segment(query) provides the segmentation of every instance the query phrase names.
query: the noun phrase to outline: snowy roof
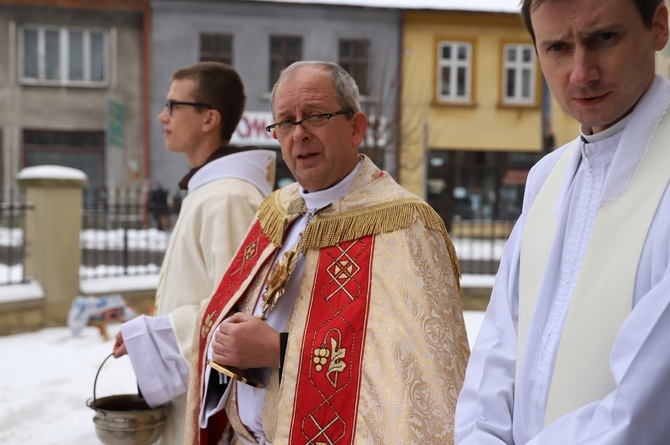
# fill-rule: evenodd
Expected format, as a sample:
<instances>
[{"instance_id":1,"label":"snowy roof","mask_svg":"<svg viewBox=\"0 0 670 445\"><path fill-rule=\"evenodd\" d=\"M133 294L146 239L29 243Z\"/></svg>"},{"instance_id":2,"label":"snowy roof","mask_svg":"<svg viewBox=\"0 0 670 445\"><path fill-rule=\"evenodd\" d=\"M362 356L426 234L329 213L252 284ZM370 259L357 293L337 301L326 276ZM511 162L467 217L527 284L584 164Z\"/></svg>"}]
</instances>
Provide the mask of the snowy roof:
<instances>
[{"instance_id":1,"label":"snowy roof","mask_svg":"<svg viewBox=\"0 0 670 445\"><path fill-rule=\"evenodd\" d=\"M378 8L406 9L417 10L448 10L490 12L507 13L517 13L520 11L519 0L251 0L254 1L262 1L282 3L307 4L317 4L351 6Z\"/></svg>"}]
</instances>

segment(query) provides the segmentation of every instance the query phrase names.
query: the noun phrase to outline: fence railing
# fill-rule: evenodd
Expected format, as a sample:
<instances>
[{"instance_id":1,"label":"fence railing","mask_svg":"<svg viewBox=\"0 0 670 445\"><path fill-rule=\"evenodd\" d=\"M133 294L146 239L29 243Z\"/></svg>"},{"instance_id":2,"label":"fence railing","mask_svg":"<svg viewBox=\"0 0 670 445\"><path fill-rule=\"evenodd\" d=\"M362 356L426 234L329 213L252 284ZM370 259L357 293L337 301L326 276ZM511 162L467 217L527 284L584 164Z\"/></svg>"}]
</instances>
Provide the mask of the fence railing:
<instances>
[{"instance_id":1,"label":"fence railing","mask_svg":"<svg viewBox=\"0 0 670 445\"><path fill-rule=\"evenodd\" d=\"M82 258L80 269L80 279L89 279L158 274L171 232L171 224L162 230L158 228L158 221L149 211L146 195L142 190L114 190L110 191L89 189L85 191L82 209L82 229L80 239ZM468 220L451 222L450 235L454 243L463 274L494 275L497 271L504 246L515 222L511 220L483 221ZM23 268L26 251L24 240L25 213L32 207L24 202L18 191L11 191L8 202L0 204L0 285L18 284L26 281ZM173 222L176 218L176 209L169 205L168 221Z\"/></svg>"},{"instance_id":2,"label":"fence railing","mask_svg":"<svg viewBox=\"0 0 670 445\"><path fill-rule=\"evenodd\" d=\"M82 212L82 230L81 237L82 263L80 267L80 275L81 279L157 274L160 268L171 230L171 224L161 229L157 228L148 210L146 195L142 190L100 190L90 189L85 191ZM168 212L168 220L172 219L172 214Z\"/></svg>"},{"instance_id":3,"label":"fence railing","mask_svg":"<svg viewBox=\"0 0 670 445\"><path fill-rule=\"evenodd\" d=\"M13 189L9 191L9 201L0 204L0 285L20 284L27 281L24 271L25 247L24 237L25 219L25 213L33 207L29 204L25 203L21 193Z\"/></svg>"},{"instance_id":4,"label":"fence railing","mask_svg":"<svg viewBox=\"0 0 670 445\"><path fill-rule=\"evenodd\" d=\"M450 235L454 244L460 265L462 274L493 275L497 272L504 247L516 220L465 220L451 222Z\"/></svg>"}]
</instances>

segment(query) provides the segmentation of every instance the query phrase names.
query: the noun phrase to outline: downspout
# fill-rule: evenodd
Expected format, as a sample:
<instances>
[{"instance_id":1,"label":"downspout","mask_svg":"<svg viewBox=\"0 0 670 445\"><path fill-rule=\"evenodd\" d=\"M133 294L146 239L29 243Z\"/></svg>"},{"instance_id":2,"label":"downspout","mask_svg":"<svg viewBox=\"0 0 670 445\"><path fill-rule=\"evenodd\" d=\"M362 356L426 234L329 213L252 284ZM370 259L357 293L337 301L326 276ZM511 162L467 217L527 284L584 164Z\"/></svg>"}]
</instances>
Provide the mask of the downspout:
<instances>
[{"instance_id":1,"label":"downspout","mask_svg":"<svg viewBox=\"0 0 670 445\"><path fill-rule=\"evenodd\" d=\"M151 170L150 163L151 159L150 154L150 124L151 120L150 109L150 80L151 46L151 14L150 1L147 0L144 7L143 14L143 81L144 134L144 155L143 159L144 171L144 182L146 183L150 180L151 174Z\"/></svg>"},{"instance_id":2,"label":"downspout","mask_svg":"<svg viewBox=\"0 0 670 445\"><path fill-rule=\"evenodd\" d=\"M396 141L395 157L396 181L400 184L402 183L401 174L401 158L402 142L401 138L403 133L401 128L402 124L403 85L404 84L403 63L405 51L404 48L404 35L405 11L400 9L399 38L398 77L398 93L396 104L396 120L397 124L395 128L396 133L395 137Z\"/></svg>"},{"instance_id":3,"label":"downspout","mask_svg":"<svg viewBox=\"0 0 670 445\"><path fill-rule=\"evenodd\" d=\"M144 174L142 192L143 206L142 224L144 228L149 226L149 219L147 211L148 192L151 175L151 161L150 130L151 120L150 97L150 85L151 41L151 5L150 0L146 0L143 11L143 97L144 131L143 172Z\"/></svg>"}]
</instances>

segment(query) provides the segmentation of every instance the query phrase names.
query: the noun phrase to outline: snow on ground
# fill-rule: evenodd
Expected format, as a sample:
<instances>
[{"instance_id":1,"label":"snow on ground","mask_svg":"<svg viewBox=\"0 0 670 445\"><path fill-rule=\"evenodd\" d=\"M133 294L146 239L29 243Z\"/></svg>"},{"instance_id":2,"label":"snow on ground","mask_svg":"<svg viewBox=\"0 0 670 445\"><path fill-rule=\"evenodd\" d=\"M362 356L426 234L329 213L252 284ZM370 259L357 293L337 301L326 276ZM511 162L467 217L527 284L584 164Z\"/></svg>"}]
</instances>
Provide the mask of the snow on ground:
<instances>
[{"instance_id":1,"label":"snow on ground","mask_svg":"<svg viewBox=\"0 0 670 445\"><path fill-rule=\"evenodd\" d=\"M99 445L92 419L96 413L86 405L87 400L92 399L95 376L105 358L111 353L115 335L121 325L113 324L108 327L109 340L104 341L96 328L85 328L79 337L74 337L68 328L50 328L31 333L0 337L0 355L2 362L0 368L0 445ZM98 398L116 394L136 393L136 385L130 361L127 356L118 359L110 358L101 369L98 379L96 393ZM483 312L466 311L465 319L471 346L474 342L483 318Z\"/></svg>"},{"instance_id":2,"label":"snow on ground","mask_svg":"<svg viewBox=\"0 0 670 445\"><path fill-rule=\"evenodd\" d=\"M68 328L50 328L31 333L0 337L0 354L3 364L1 368L3 377L0 381L0 443L7 445L99 445L92 419L95 412L86 406L86 401L93 396L93 385L96 373L102 362L112 350L113 340L119 325L111 325L109 329L110 340L104 342L97 328L86 328L79 337L74 337ZM98 398L113 394L137 393L130 359L126 357L117 360L109 359L100 373L96 394Z\"/></svg>"}]
</instances>

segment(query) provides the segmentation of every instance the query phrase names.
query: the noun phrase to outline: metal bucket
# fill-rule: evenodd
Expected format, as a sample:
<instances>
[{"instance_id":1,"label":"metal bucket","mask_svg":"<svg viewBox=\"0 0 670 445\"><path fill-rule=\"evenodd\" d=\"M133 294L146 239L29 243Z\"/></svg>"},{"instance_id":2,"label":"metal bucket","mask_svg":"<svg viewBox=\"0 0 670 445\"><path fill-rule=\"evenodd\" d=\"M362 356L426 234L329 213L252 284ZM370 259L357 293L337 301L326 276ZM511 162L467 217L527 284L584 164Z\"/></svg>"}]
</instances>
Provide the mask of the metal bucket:
<instances>
[{"instance_id":1,"label":"metal bucket","mask_svg":"<svg viewBox=\"0 0 670 445\"><path fill-rule=\"evenodd\" d=\"M93 400L87 400L87 406L93 409L96 413L93 419L98 439L105 445L148 445L157 441L162 434L167 416L168 403L154 409L150 408L140 393L134 394L115 395L96 399L97 378L103 365L114 354L110 354L101 364L95 378L93 392Z\"/></svg>"}]
</instances>

